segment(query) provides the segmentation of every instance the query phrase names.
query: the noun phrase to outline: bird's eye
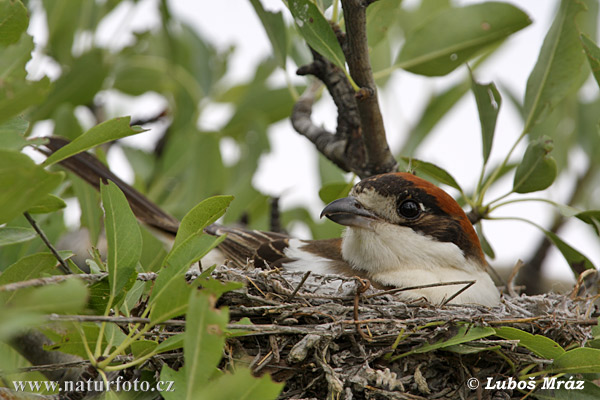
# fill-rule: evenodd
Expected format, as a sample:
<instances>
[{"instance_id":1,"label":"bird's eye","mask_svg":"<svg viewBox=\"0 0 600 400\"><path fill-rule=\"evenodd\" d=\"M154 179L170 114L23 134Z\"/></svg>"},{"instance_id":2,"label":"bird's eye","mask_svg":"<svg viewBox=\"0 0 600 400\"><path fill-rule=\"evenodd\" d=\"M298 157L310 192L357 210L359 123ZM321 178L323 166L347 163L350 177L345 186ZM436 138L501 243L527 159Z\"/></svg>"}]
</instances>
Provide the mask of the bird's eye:
<instances>
[{"instance_id":1,"label":"bird's eye","mask_svg":"<svg viewBox=\"0 0 600 400\"><path fill-rule=\"evenodd\" d=\"M416 201L412 200L404 200L398 207L398 213L403 217L407 219L416 219L421 213L421 209L419 205Z\"/></svg>"}]
</instances>

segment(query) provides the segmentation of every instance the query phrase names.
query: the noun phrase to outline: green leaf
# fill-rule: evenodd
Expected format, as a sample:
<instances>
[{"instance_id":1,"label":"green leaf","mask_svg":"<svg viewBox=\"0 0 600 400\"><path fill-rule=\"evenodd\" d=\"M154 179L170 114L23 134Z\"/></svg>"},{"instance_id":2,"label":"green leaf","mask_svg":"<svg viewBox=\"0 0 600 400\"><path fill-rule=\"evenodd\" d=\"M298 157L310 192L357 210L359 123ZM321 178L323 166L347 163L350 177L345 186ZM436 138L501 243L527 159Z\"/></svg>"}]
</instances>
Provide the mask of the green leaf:
<instances>
[{"instance_id":1,"label":"green leaf","mask_svg":"<svg viewBox=\"0 0 600 400\"><path fill-rule=\"evenodd\" d=\"M387 37L389 36L391 28L398 23L402 0L379 0L371 4L370 4L366 11L367 19L367 35L369 47L374 48Z\"/></svg>"},{"instance_id":2,"label":"green leaf","mask_svg":"<svg viewBox=\"0 0 600 400\"><path fill-rule=\"evenodd\" d=\"M524 109L526 120L523 132L529 132L533 126L540 122L565 96L573 90L580 80L580 76L585 57L582 51L575 19L578 13L585 10L585 6L581 1L562 0L560 8L556 17L544 40L538 59L528 79L524 103Z\"/></svg>"},{"instance_id":3,"label":"green leaf","mask_svg":"<svg viewBox=\"0 0 600 400\"><path fill-rule=\"evenodd\" d=\"M441 340L432 344L426 344L416 349L392 358L393 361L399 358L414 354L426 353L431 351L472 341L486 337L495 334L495 329L488 327L480 327L463 325L458 329L458 333L448 340Z\"/></svg>"},{"instance_id":4,"label":"green leaf","mask_svg":"<svg viewBox=\"0 0 600 400\"><path fill-rule=\"evenodd\" d=\"M259 0L250 0L251 3L260 19L270 41L272 46L275 57L277 59L279 66L285 69L286 68L287 48L287 32L282 13L266 11Z\"/></svg>"},{"instance_id":5,"label":"green leaf","mask_svg":"<svg viewBox=\"0 0 600 400\"><path fill-rule=\"evenodd\" d=\"M0 276L0 286L21 281L24 281L40 277L44 274L52 272L57 264L56 258L50 253L37 253L22 258L15 263L6 268ZM17 292L13 291L14 292L0 292L0 303L5 304L11 300Z\"/></svg>"},{"instance_id":6,"label":"green leaf","mask_svg":"<svg viewBox=\"0 0 600 400\"><path fill-rule=\"evenodd\" d=\"M513 183L513 192L520 193L530 193L548 188L554 181L557 175L557 168L556 161L549 155L553 148L553 143L551 139L546 136L540 138L531 142L528 147L515 173Z\"/></svg>"},{"instance_id":7,"label":"green leaf","mask_svg":"<svg viewBox=\"0 0 600 400\"><path fill-rule=\"evenodd\" d=\"M27 74L26 65L31 59L31 54L34 49L34 45L33 38L28 35L22 35L18 43L9 46L4 48L0 47L0 79L3 79L4 83L11 80L16 80L25 81Z\"/></svg>"},{"instance_id":8,"label":"green leaf","mask_svg":"<svg viewBox=\"0 0 600 400\"><path fill-rule=\"evenodd\" d=\"M348 195L354 184L351 180L349 183L343 182L339 182L329 183L323 186L319 191L319 196L322 201L327 204L337 199L348 196Z\"/></svg>"},{"instance_id":9,"label":"green leaf","mask_svg":"<svg viewBox=\"0 0 600 400\"><path fill-rule=\"evenodd\" d=\"M499 345L496 346L482 345L456 344L458 345L454 345L448 346L443 348L443 350L453 352L459 354L472 354L479 353L485 351L490 351L499 349L502 347Z\"/></svg>"},{"instance_id":10,"label":"green leaf","mask_svg":"<svg viewBox=\"0 0 600 400\"><path fill-rule=\"evenodd\" d=\"M233 199L232 196L222 195L224 196L213 196L201 202L188 212L181 222L173 246L175 248L190 237L194 235L202 235L204 228L213 223L224 214L227 208Z\"/></svg>"},{"instance_id":11,"label":"green leaf","mask_svg":"<svg viewBox=\"0 0 600 400\"><path fill-rule=\"evenodd\" d=\"M531 21L527 15L516 7L505 3L490 2L462 7L446 9L425 20L422 25L409 34L396 62L397 66L414 73L429 76L442 76L452 71L482 50L491 45L500 42L512 34L529 25ZM439 32L443 26L443 35Z\"/></svg>"},{"instance_id":12,"label":"green leaf","mask_svg":"<svg viewBox=\"0 0 600 400\"><path fill-rule=\"evenodd\" d=\"M403 160L411 166L414 170L422 173L442 183L452 187L458 190L462 193L462 189L453 177L445 170L431 163L417 159L408 157L402 157Z\"/></svg>"},{"instance_id":13,"label":"green leaf","mask_svg":"<svg viewBox=\"0 0 600 400\"><path fill-rule=\"evenodd\" d=\"M0 227L0 247L13 244L25 242L31 240L37 236L37 234L34 230L30 228L18 227Z\"/></svg>"},{"instance_id":14,"label":"green leaf","mask_svg":"<svg viewBox=\"0 0 600 400\"><path fill-rule=\"evenodd\" d=\"M47 194L40 199L35 205L28 209L28 212L32 214L43 214L57 211L66 207L66 203L60 198L51 194Z\"/></svg>"},{"instance_id":15,"label":"green leaf","mask_svg":"<svg viewBox=\"0 0 600 400\"><path fill-rule=\"evenodd\" d=\"M8 82L0 86L0 123L21 113L30 107L41 103L45 100L50 86L50 82L49 78L45 77L39 81L30 82L21 80L13 82Z\"/></svg>"},{"instance_id":16,"label":"green leaf","mask_svg":"<svg viewBox=\"0 0 600 400\"><path fill-rule=\"evenodd\" d=\"M520 345L530 350L537 355L543 358L550 359L556 359L565 353L565 351L560 345L549 338L541 335L534 335L516 328L508 327L501 327L499 328L495 328L495 335L504 339L511 340L518 340Z\"/></svg>"},{"instance_id":17,"label":"green leaf","mask_svg":"<svg viewBox=\"0 0 600 400\"><path fill-rule=\"evenodd\" d=\"M0 192L0 224L10 221L37 203L43 197L56 187L62 180L64 175L60 173L51 173L44 170L41 166L37 165L27 156L21 153L3 150L0 150L0 186L2 189Z\"/></svg>"},{"instance_id":18,"label":"green leaf","mask_svg":"<svg viewBox=\"0 0 600 400\"><path fill-rule=\"evenodd\" d=\"M104 143L143 132L147 130L140 129L130 126L130 117L118 117L99 124L95 126L77 138L67 145L61 148L48 157L43 164L46 166L54 164L74 155Z\"/></svg>"},{"instance_id":19,"label":"green leaf","mask_svg":"<svg viewBox=\"0 0 600 400\"><path fill-rule=\"evenodd\" d=\"M596 230L596 234L600 236L600 210L587 210L589 211L580 212L575 215L575 217L588 224L592 226Z\"/></svg>"},{"instance_id":20,"label":"green leaf","mask_svg":"<svg viewBox=\"0 0 600 400\"><path fill-rule=\"evenodd\" d=\"M344 54L335 34L330 25L316 5L312 2L308 0L288 0L288 6L294 18L295 23L301 35L312 48L320 54L328 59L341 69L345 71L345 59Z\"/></svg>"},{"instance_id":21,"label":"green leaf","mask_svg":"<svg viewBox=\"0 0 600 400\"><path fill-rule=\"evenodd\" d=\"M283 389L284 383L274 383L268 375L264 375L259 378L254 377L248 369L244 368L238 368L233 374L227 373L224 374L204 387L198 392L198 398L216 400L227 400L231 399L242 400L249 400L256 399L267 400L276 399Z\"/></svg>"},{"instance_id":22,"label":"green leaf","mask_svg":"<svg viewBox=\"0 0 600 400\"><path fill-rule=\"evenodd\" d=\"M135 340L131 345L131 353L135 358L139 358L151 353L157 348L158 344L157 342L149 340Z\"/></svg>"},{"instance_id":23,"label":"green leaf","mask_svg":"<svg viewBox=\"0 0 600 400\"><path fill-rule=\"evenodd\" d=\"M0 1L0 46L6 46L17 42L21 36L26 30L29 22L28 13L26 8L20 0L14 0L8 1Z\"/></svg>"},{"instance_id":24,"label":"green leaf","mask_svg":"<svg viewBox=\"0 0 600 400\"><path fill-rule=\"evenodd\" d=\"M475 225L476 231L480 241L482 249L486 255L492 259L495 259L495 253L492 247L484 234L481 221Z\"/></svg>"},{"instance_id":25,"label":"green leaf","mask_svg":"<svg viewBox=\"0 0 600 400\"><path fill-rule=\"evenodd\" d=\"M188 285L183 274L172 275L173 268L166 268L161 271L157 280L148 305L151 309L149 316L152 323L155 324L183 315L187 310L190 292L196 290L193 286Z\"/></svg>"},{"instance_id":26,"label":"green leaf","mask_svg":"<svg viewBox=\"0 0 600 400\"><path fill-rule=\"evenodd\" d=\"M577 348L564 353L555 359L551 367L551 372L556 373L600 373L600 349L586 348Z\"/></svg>"},{"instance_id":27,"label":"green leaf","mask_svg":"<svg viewBox=\"0 0 600 400\"><path fill-rule=\"evenodd\" d=\"M74 174L70 174L70 179L73 191L78 200L81 211L80 222L81 227L87 228L90 238L90 243L95 246L97 244L102 226L102 211L99 205L99 193L90 185Z\"/></svg>"},{"instance_id":28,"label":"green leaf","mask_svg":"<svg viewBox=\"0 0 600 400\"><path fill-rule=\"evenodd\" d=\"M216 296L202 291L194 291L190 294L188 310L186 317L186 326L184 342L184 367L188 384L185 398L191 399L196 398L211 398L194 395L206 385L209 379L216 371L222 357L222 353L225 342L225 330L230 317L227 308L215 309Z\"/></svg>"},{"instance_id":29,"label":"green leaf","mask_svg":"<svg viewBox=\"0 0 600 400\"><path fill-rule=\"evenodd\" d=\"M81 281L77 279L70 279L55 285L50 285L38 288L27 293L27 296L18 296L13 303L13 307L17 307L25 312L30 311L45 313L56 313L75 314L82 310L86 304L88 296L88 290L85 284Z\"/></svg>"},{"instance_id":30,"label":"green leaf","mask_svg":"<svg viewBox=\"0 0 600 400\"><path fill-rule=\"evenodd\" d=\"M109 277L110 294L115 297L129 284L133 284L132 277L135 273L135 268L141 254L142 240L140 229L137 221L124 195L114 182L109 181L107 185L101 185L101 192L102 204L105 215L105 226L107 241L107 265Z\"/></svg>"},{"instance_id":31,"label":"green leaf","mask_svg":"<svg viewBox=\"0 0 600 400\"><path fill-rule=\"evenodd\" d=\"M74 60L70 66L69 70L64 73L59 79L55 81L51 90L46 99L40 106L33 110L30 116L30 121L35 121L50 118L56 109L65 103L71 104L73 106L85 104L92 102L96 94L102 89L105 79L108 74L108 68L103 59L103 52L99 49L93 49Z\"/></svg>"},{"instance_id":32,"label":"green leaf","mask_svg":"<svg viewBox=\"0 0 600 400\"><path fill-rule=\"evenodd\" d=\"M155 350L157 354L178 349L183 347L184 343L185 333L179 333L169 337L158 345Z\"/></svg>"},{"instance_id":33,"label":"green leaf","mask_svg":"<svg viewBox=\"0 0 600 400\"><path fill-rule=\"evenodd\" d=\"M401 151L401 154L412 155L420 144L428 135L439 122L458 102L467 92L470 86L468 81L464 80L440 93L433 96L429 101L418 121L416 126L412 129L408 138Z\"/></svg>"},{"instance_id":34,"label":"green leaf","mask_svg":"<svg viewBox=\"0 0 600 400\"><path fill-rule=\"evenodd\" d=\"M600 48L586 35L581 33L580 39L585 52L592 71L594 78L600 87Z\"/></svg>"},{"instance_id":35,"label":"green leaf","mask_svg":"<svg viewBox=\"0 0 600 400\"><path fill-rule=\"evenodd\" d=\"M484 85L477 83L471 73L472 87L477 105L481 125L482 139L482 145L484 164L486 164L490 154L492 146L497 118L501 104L501 97L494 83Z\"/></svg>"},{"instance_id":36,"label":"green leaf","mask_svg":"<svg viewBox=\"0 0 600 400\"><path fill-rule=\"evenodd\" d=\"M594 264L584 255L569 245L554 233L540 227L548 238L552 241L568 263L576 278L586 269L595 269Z\"/></svg>"}]
</instances>

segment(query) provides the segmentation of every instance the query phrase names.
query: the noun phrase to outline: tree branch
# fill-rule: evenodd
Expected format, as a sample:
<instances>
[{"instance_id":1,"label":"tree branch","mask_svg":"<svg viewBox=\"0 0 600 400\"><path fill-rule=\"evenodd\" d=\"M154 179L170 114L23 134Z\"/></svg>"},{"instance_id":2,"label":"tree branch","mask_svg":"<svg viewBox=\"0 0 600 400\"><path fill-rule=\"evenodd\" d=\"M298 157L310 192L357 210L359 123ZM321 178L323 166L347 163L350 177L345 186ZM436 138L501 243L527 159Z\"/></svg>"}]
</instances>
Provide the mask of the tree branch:
<instances>
[{"instance_id":1,"label":"tree branch","mask_svg":"<svg viewBox=\"0 0 600 400\"><path fill-rule=\"evenodd\" d=\"M344 4L344 8L361 9L351 11L352 17L358 12L358 22L353 22L356 27L346 35L337 26L332 25L347 58L353 78L362 88L357 94L342 70L312 49L313 63L298 68L297 75L313 75L325 84L338 110L336 133L330 132L314 123L311 119L312 106L319 88L313 85L306 90L294 107L291 118L293 125L297 132L311 140L322 154L343 170L354 173L363 178L376 174L397 170L397 163L390 151L386 140L382 117L379 108L376 89L368 57L368 48L366 40L366 28L365 5L359 2L354 2L348 5Z\"/></svg>"},{"instance_id":2,"label":"tree branch","mask_svg":"<svg viewBox=\"0 0 600 400\"><path fill-rule=\"evenodd\" d=\"M366 9L368 4L360 0L342 0L342 4L346 28L347 48L346 57L351 76L361 88L357 95L357 103L361 121L362 135L367 157L367 170L371 175L393 171L397 169L397 163L390 150L387 142L383 120L378 103L377 90L373 76L369 58L369 53L366 30Z\"/></svg>"}]
</instances>

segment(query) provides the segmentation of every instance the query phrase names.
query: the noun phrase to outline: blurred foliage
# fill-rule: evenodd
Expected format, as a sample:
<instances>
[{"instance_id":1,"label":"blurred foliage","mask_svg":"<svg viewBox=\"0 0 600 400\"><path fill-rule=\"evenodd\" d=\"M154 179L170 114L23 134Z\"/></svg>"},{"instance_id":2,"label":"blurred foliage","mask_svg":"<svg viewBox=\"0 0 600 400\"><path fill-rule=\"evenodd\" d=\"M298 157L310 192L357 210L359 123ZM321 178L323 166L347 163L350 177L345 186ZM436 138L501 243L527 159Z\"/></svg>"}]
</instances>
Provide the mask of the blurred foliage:
<instances>
[{"instance_id":1,"label":"blurred foliage","mask_svg":"<svg viewBox=\"0 0 600 400\"><path fill-rule=\"evenodd\" d=\"M202 235L202 227L224 214L224 223L244 221L253 228L269 229L269 198L251 184L262 156L271 151L267 133L272 125L289 117L296 97L305 87L291 85L289 66L310 62L306 42L343 67L343 55L327 20L343 25L338 2L298 0L288 2L294 23L287 23L282 13L267 11L258 0L250 0L273 46L273 56L260 61L248 81L231 83L226 77L234 48L221 50L188 25L171 14L166 0L157 5L158 24L135 32L122 48L98 39L101 25L116 25L115 38L137 4L118 0L98 1L46 0L40 1L0 0L0 225L0 286L59 274L56 261L21 214L31 212L51 243L56 244L69 234L64 222L64 202L78 201L81 211L80 226L88 230L87 250L105 238L108 244L106 263L92 250L88 265L92 272L107 271L108 279L89 287L73 279L56 285L2 293L0 340L5 342L26 327L40 327L59 344L61 351L93 358L104 357L96 366L103 372L120 367L110 363L117 355L135 354L131 365L138 365L151 356L183 346L187 365L178 371L164 368L160 377L180 383L188 397L236 398L235 390L254 380L243 368L232 374L215 374L224 341L228 313L213 306L222 289L204 277L205 290L195 291L178 276L220 240ZM484 219L494 219L494 210L508 203L535 199L508 195L544 190L562 175L584 169L569 207L557 205L558 211L600 229L597 186L600 181L600 99L597 88L600 51L597 46L598 0L554 2L559 6L528 81L524 99L517 98L500 83L477 83L477 67L489 59L508 37L532 22L518 7L493 1L461 7L448 0L423 0L413 8L405 7L401 0L380 0L369 7L367 14L371 62L378 85L384 90L391 75L402 69L427 76L443 76L457 69L465 78L441 92L433 94L399 153L397 158L431 179L461 190L462 200ZM44 164L37 164L21 149L41 146L43 139L30 137L33 129L50 120L53 134L73 139L72 153L91 149L103 161L114 146L122 149L135 174L135 187L189 226L176 240L176 246L168 253L157 239L135 221L120 191L112 185L102 187L102 196L75 177L49 165L63 157L58 154ZM477 102L483 140L481 177L473 193L466 193L448 171L412 156L442 118L471 90ZM162 321L192 311L187 320L195 331L163 342L144 341L138 333L126 335L110 324L82 323L61 325L59 332L44 324L44 313L92 312L106 315L114 308L127 316L140 301L148 301L147 315L151 322L138 328L145 333ZM500 165L487 166L503 96L517 107L524 121L520 137ZM107 102L117 98L134 103L149 92L161 97L166 107L155 115L133 115L131 121L145 129L129 128L129 120ZM320 197L326 202L347 192L353 182L319 155ZM340 234L339 225L314 221L305 207L282 212L284 226L303 223L316 239ZM593 268L592 262L553 233L541 227L573 267ZM140 134L147 128L160 133L153 151L143 150L117 140L126 136ZM228 107L228 116L219 129L201 129L199 123L217 105ZM33 14L47 21L46 41L36 45L26 30ZM506 175L514 174L512 191L498 198L487 199L487 191ZM11 370L25 363L7 346L0 346L0 370ZM254 398L274 398L281 388L265 378L256 381ZM162 270L154 289L133 279L136 273ZM223 147L234 147L236 156L224 162ZM49 79L44 68L49 64L59 72L57 79ZM67 248L86 257L86 250L76 249L72 235ZM524 154L514 153L521 140L529 143ZM595 87L592 96L581 96L584 85ZM493 244L482 238L487 254L493 257ZM192 356L200 351L211 359L208 363ZM286 84L273 83L283 71ZM208 326L219 326L219 333L209 332ZM471 64L471 76L463 65Z\"/></svg>"}]
</instances>

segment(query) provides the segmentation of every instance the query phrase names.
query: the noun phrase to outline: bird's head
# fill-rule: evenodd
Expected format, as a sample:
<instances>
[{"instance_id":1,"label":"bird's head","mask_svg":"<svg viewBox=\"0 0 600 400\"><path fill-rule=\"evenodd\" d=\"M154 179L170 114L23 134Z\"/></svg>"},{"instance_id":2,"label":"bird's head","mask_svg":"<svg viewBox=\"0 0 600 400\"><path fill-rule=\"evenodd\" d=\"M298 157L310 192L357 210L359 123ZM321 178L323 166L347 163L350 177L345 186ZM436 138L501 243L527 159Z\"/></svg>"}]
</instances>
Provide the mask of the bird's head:
<instances>
[{"instance_id":1,"label":"bird's head","mask_svg":"<svg viewBox=\"0 0 600 400\"><path fill-rule=\"evenodd\" d=\"M373 270L388 267L373 264L372 260L378 257L386 259L391 268L399 267L411 268L416 264L431 269L448 264L456 268L461 268L464 263L479 266L486 265L479 240L472 225L463 210L453 198L440 188L425 180L408 173L388 173L367 178L355 185L348 197L336 200L325 207L321 215L339 224L348 226L343 250L345 258L352 262L356 267Z\"/></svg>"}]
</instances>

